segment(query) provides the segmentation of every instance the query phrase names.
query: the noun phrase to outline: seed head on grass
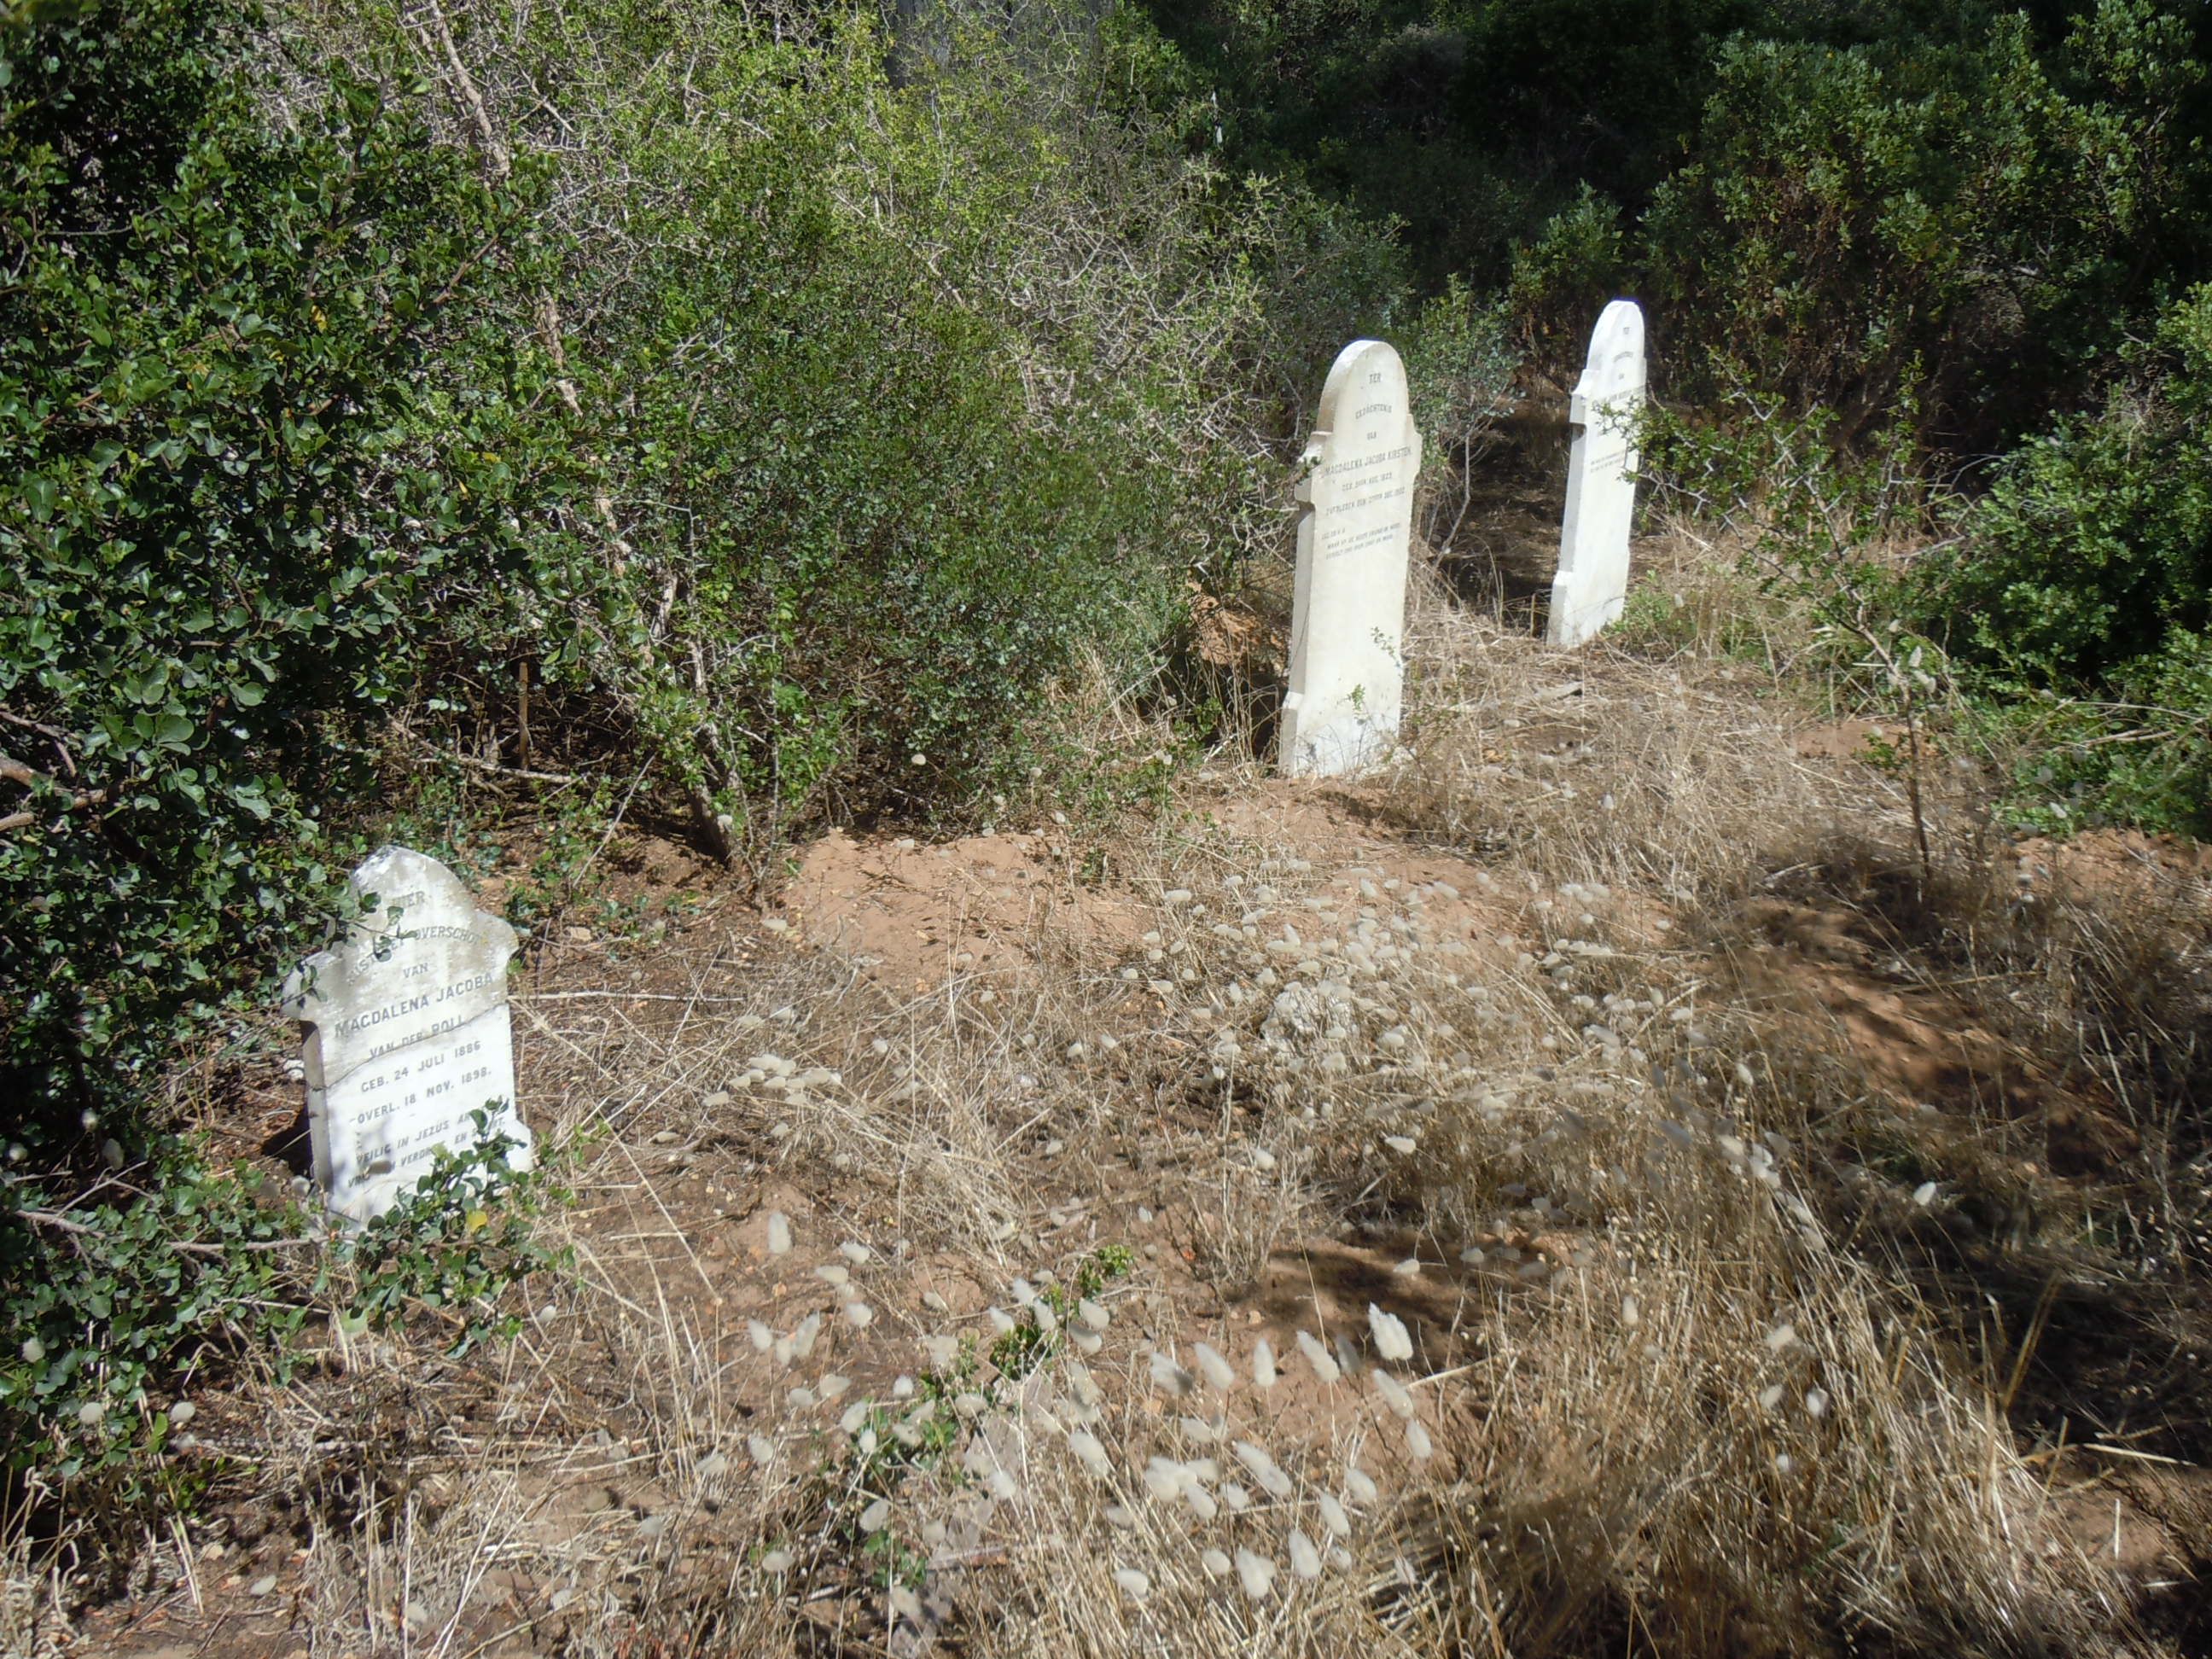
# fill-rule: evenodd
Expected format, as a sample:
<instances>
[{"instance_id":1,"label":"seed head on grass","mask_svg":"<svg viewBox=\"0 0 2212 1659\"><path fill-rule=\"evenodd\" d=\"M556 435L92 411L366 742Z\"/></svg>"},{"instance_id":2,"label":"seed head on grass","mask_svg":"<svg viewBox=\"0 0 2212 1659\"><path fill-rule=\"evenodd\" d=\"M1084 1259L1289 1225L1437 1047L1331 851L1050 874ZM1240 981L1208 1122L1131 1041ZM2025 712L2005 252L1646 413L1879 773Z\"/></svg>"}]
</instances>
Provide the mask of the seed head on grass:
<instances>
[{"instance_id":1,"label":"seed head on grass","mask_svg":"<svg viewBox=\"0 0 2212 1659\"><path fill-rule=\"evenodd\" d=\"M1340 1502L1332 1494L1323 1492L1316 1496L1316 1507L1323 1527L1330 1534L1340 1537L1348 1535L1351 1530L1350 1518Z\"/></svg>"},{"instance_id":2,"label":"seed head on grass","mask_svg":"<svg viewBox=\"0 0 2212 1659\"><path fill-rule=\"evenodd\" d=\"M1265 1448L1249 1441L1240 1440L1234 1443L1232 1449L1238 1461L1271 1496L1286 1499L1296 1488L1290 1478Z\"/></svg>"},{"instance_id":3,"label":"seed head on grass","mask_svg":"<svg viewBox=\"0 0 2212 1659\"><path fill-rule=\"evenodd\" d=\"M1371 1303L1368 1306L1369 1323L1377 1352L1384 1360L1395 1363L1408 1361L1413 1358L1413 1347L1404 1322Z\"/></svg>"},{"instance_id":4,"label":"seed head on grass","mask_svg":"<svg viewBox=\"0 0 2212 1659\"><path fill-rule=\"evenodd\" d=\"M1415 1413L1414 1403L1407 1388L1388 1371L1377 1367L1371 1373L1375 1389L1387 1408L1401 1419L1410 1420Z\"/></svg>"},{"instance_id":5,"label":"seed head on grass","mask_svg":"<svg viewBox=\"0 0 2212 1659\"><path fill-rule=\"evenodd\" d=\"M1225 1394L1235 1389L1238 1381L1237 1372L1219 1352L1206 1342L1196 1342L1192 1348L1197 1370L1210 1387L1218 1392Z\"/></svg>"},{"instance_id":6,"label":"seed head on grass","mask_svg":"<svg viewBox=\"0 0 2212 1659\"><path fill-rule=\"evenodd\" d=\"M1304 1329L1299 1329L1296 1338L1299 1348L1318 1380L1324 1384L1334 1384L1342 1374L1337 1363L1320 1340Z\"/></svg>"},{"instance_id":7,"label":"seed head on grass","mask_svg":"<svg viewBox=\"0 0 2212 1659\"><path fill-rule=\"evenodd\" d=\"M1156 1350L1151 1356L1150 1368L1154 1387L1179 1399L1190 1394L1197 1383L1194 1375L1165 1353Z\"/></svg>"},{"instance_id":8,"label":"seed head on grass","mask_svg":"<svg viewBox=\"0 0 2212 1659\"><path fill-rule=\"evenodd\" d=\"M1111 1475L1111 1462L1101 1442L1088 1431L1079 1430L1071 1432L1067 1437L1067 1444L1071 1452L1091 1474L1102 1480Z\"/></svg>"}]
</instances>

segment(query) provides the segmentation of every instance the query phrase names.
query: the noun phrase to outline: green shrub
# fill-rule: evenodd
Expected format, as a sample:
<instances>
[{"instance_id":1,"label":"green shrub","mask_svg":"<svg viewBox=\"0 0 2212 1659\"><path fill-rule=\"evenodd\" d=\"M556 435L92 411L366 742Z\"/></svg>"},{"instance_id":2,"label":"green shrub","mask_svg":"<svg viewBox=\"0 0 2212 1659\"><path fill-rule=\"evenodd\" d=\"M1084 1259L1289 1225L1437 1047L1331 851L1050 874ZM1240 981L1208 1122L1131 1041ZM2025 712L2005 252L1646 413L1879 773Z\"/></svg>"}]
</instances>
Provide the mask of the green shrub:
<instances>
[{"instance_id":1,"label":"green shrub","mask_svg":"<svg viewBox=\"0 0 2212 1659\"><path fill-rule=\"evenodd\" d=\"M1844 442L1888 423L1906 390L1917 389L1923 434L1984 443L2028 427L2100 374L2157 291L2155 272L2186 266L2190 219L2205 182L2174 127L2204 75L2189 47L2191 23L2148 3L2108 0L2076 17L2063 44L2042 45L2021 15L1896 23L1863 41L1741 36L1719 47L1714 88L1688 160L1655 194L1640 256L1669 320L1678 394L1710 398L1723 384L1702 375L1702 354L1717 353L1755 386L1833 411Z\"/></svg>"},{"instance_id":2,"label":"green shrub","mask_svg":"<svg viewBox=\"0 0 2212 1659\"><path fill-rule=\"evenodd\" d=\"M428 142L420 88L339 76L277 127L265 120L251 11L220 0L133 0L133 3L11 4L0 16L0 1080L11 1109L0 1197L0 1426L11 1477L93 1517L104 1500L159 1496L165 1390L281 1346L308 1305L295 1212L173 1138L147 1107L179 1044L291 963L338 901L339 865L374 811L368 742L430 658L501 617L524 546L520 514L557 498L568 474L554 422L536 418L541 465L513 415L543 392L511 264L520 198L488 187L468 157Z\"/></svg>"},{"instance_id":3,"label":"green shrub","mask_svg":"<svg viewBox=\"0 0 2212 1659\"><path fill-rule=\"evenodd\" d=\"M568 1257L538 1242L534 1218L562 1196L542 1170L516 1172L506 1162L512 1139L488 1133L489 1115L475 1111L476 1139L464 1152L437 1148L432 1170L397 1204L337 1244L331 1255L346 1279L343 1319L352 1328L383 1329L420 1308L439 1310L453 1324L448 1352L457 1358L489 1341L509 1340L521 1328L523 1312L501 1304L507 1291L533 1274L565 1267Z\"/></svg>"},{"instance_id":4,"label":"green shrub","mask_svg":"<svg viewBox=\"0 0 2212 1659\"><path fill-rule=\"evenodd\" d=\"M1521 359L1508 340L1507 307L1500 301L1481 300L1455 278L1417 312L1405 332L1403 352L1413 412L1425 443L1424 470L1434 482L1426 492L1419 532L1431 547L1447 548L1471 509L1479 461L1499 423L1520 402L1514 379Z\"/></svg>"},{"instance_id":5,"label":"green shrub","mask_svg":"<svg viewBox=\"0 0 2212 1659\"><path fill-rule=\"evenodd\" d=\"M884 812L975 814L1049 757L1053 690L1095 660L1120 684L1147 682L1163 664L1192 573L1224 568L1260 537L1268 404L1249 388L1291 379L1279 365L1341 345L1333 296L1392 265L1378 238L1352 234L1304 196L1197 169L1152 123L1153 100L1176 100L1172 65L1138 28L1025 26L1018 45L954 32L943 64L912 65L895 85L872 21L836 10L781 32L721 6L620 4L463 36L500 149L527 160L544 129L562 213L543 223L585 431L607 486L605 513L581 516L582 542L553 538L529 587L576 629L546 674L611 709L610 724L634 737L664 798L687 799L708 841L759 867L794 823ZM356 56L406 49L408 32L392 16L368 20Z\"/></svg>"},{"instance_id":6,"label":"green shrub","mask_svg":"<svg viewBox=\"0 0 2212 1659\"><path fill-rule=\"evenodd\" d=\"M508 210L461 157L428 145L405 94L344 80L290 132L266 131L254 110L238 12L198 0L155 4L14 9L0 25L0 701L6 806L0 830L0 1084L27 1105L21 1133L38 1154L66 1155L88 1112L128 1141L127 1109L180 1028L296 951L301 922L332 902L333 805L361 775L356 738L374 714L410 687L417 651L519 559L512 500L527 468L513 449L506 399L531 391L532 369L481 297L495 291ZM112 122L142 137L112 170L103 159ZM453 306L464 285L477 296L465 319Z\"/></svg>"},{"instance_id":7,"label":"green shrub","mask_svg":"<svg viewBox=\"0 0 2212 1659\"><path fill-rule=\"evenodd\" d=\"M2058 687L2087 687L2111 677L2141 679L2168 631L2202 632L2212 620L2212 286L2201 288L2167 313L2131 375L2094 418L2063 422L2010 455L1972 519L1966 544L1929 573L1929 598L1952 615L1953 651L1982 665Z\"/></svg>"},{"instance_id":8,"label":"green shrub","mask_svg":"<svg viewBox=\"0 0 2212 1659\"><path fill-rule=\"evenodd\" d=\"M122 1516L145 1501L189 1499L183 1477L159 1459L179 1419L165 1398L202 1390L251 1368L287 1372L289 1345L318 1305L331 1306L350 1329L380 1329L427 1309L437 1313L454 1354L514 1335L522 1318L506 1294L531 1274L560 1269L566 1258L538 1242L535 1217L562 1196L542 1172L518 1175L505 1166L506 1140L484 1137L462 1152L440 1151L434 1168L410 1195L354 1235L331 1235L265 1176L244 1164L219 1169L188 1140L163 1136L140 1164L126 1165L112 1146L110 1177L72 1193L16 1176L0 1187L0 1468L42 1500L62 1497L83 1518Z\"/></svg>"},{"instance_id":9,"label":"green shrub","mask_svg":"<svg viewBox=\"0 0 2212 1659\"><path fill-rule=\"evenodd\" d=\"M1929 629L1942 631L2013 746L2027 745L2031 757L2018 766L2015 809L2022 822L2047 829L2112 821L2205 833L2212 824L2212 287L2203 287L2172 307L2095 418L2063 422L2009 456L1953 550L1920 572L1915 599Z\"/></svg>"},{"instance_id":10,"label":"green shrub","mask_svg":"<svg viewBox=\"0 0 2212 1659\"><path fill-rule=\"evenodd\" d=\"M217 1169L187 1143L164 1137L141 1165L117 1170L118 1179L61 1202L38 1184L12 1178L0 1192L0 1468L44 1498L68 1492L83 1515L160 1494L167 1476L156 1461L173 1425L164 1393L182 1390L197 1374L222 1378L238 1361L269 1352L302 1322L301 1234L304 1218L289 1204L264 1198L261 1177L247 1168Z\"/></svg>"}]
</instances>

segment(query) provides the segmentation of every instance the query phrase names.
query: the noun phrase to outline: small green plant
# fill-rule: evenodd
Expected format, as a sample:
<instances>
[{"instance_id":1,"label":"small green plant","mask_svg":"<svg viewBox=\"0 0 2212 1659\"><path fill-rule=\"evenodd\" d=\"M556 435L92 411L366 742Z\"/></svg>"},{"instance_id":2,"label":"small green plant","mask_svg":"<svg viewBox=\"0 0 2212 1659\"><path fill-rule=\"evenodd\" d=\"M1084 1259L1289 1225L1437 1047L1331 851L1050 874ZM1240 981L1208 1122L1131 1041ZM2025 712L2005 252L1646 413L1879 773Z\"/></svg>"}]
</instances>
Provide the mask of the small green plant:
<instances>
[{"instance_id":1,"label":"small green plant","mask_svg":"<svg viewBox=\"0 0 2212 1659\"><path fill-rule=\"evenodd\" d=\"M139 1164L117 1169L62 1202L43 1182L11 1178L0 1184L0 1462L46 1497L70 1493L72 1510L87 1516L130 1507L167 1491L161 1453L173 1425L168 1401L203 1378L223 1376L251 1357L283 1364L283 1344L305 1320L295 1253L310 1246L301 1213L247 1166L219 1167L186 1139L159 1140Z\"/></svg>"},{"instance_id":2,"label":"small green plant","mask_svg":"<svg viewBox=\"0 0 2212 1659\"><path fill-rule=\"evenodd\" d=\"M1079 1303L1129 1273L1136 1258L1127 1246L1109 1243L1093 1251L1079 1264L1070 1284L1045 1285L1024 1313L1022 1322L994 1341L988 1356L995 1374L986 1377L975 1338L963 1337L951 1359L920 1379L918 1401L877 1402L868 1407L842 1460L823 1473L832 1507L881 1585L920 1585L926 1573L928 1553L915 1549L888 1522L870 1526L863 1519L877 1503L891 1498L914 1471L930 1471L961 1485L969 1478L951 1456L962 1440L977 1399L986 1413L1007 1406L1007 1385L1018 1383L1064 1352L1066 1324L1076 1317ZM1049 1308L1050 1321L1037 1316L1039 1306Z\"/></svg>"},{"instance_id":3,"label":"small green plant","mask_svg":"<svg viewBox=\"0 0 2212 1659\"><path fill-rule=\"evenodd\" d=\"M554 1271L566 1264L566 1253L549 1249L538 1240L535 1218L555 1193L544 1173L515 1171L507 1162L513 1139L490 1131L489 1112L475 1111L476 1142L464 1152L439 1149L432 1170L410 1194L339 1247L335 1264L353 1278L343 1318L351 1328L384 1328L418 1305L444 1310L459 1324L449 1350L456 1357L489 1340L510 1339L521 1328L522 1312L500 1306L507 1291L534 1273Z\"/></svg>"},{"instance_id":4,"label":"small green plant","mask_svg":"<svg viewBox=\"0 0 2212 1659\"><path fill-rule=\"evenodd\" d=\"M1076 1316L1079 1303L1130 1272L1134 1255L1126 1245L1101 1246L1078 1266L1072 1290L1055 1284L1042 1288L1036 1301L1048 1307L1054 1317L1049 1324L1037 1316L1035 1304L1024 1310L1021 1322L996 1339L988 1358L1004 1380L1018 1382L1060 1353L1066 1345L1065 1325Z\"/></svg>"},{"instance_id":5,"label":"small green plant","mask_svg":"<svg viewBox=\"0 0 2212 1659\"><path fill-rule=\"evenodd\" d=\"M505 907L507 919L518 926L545 926L590 896L590 872L606 838L609 816L615 805L612 785L603 781L596 788L570 794L543 823L544 841L525 874L513 884Z\"/></svg>"}]
</instances>

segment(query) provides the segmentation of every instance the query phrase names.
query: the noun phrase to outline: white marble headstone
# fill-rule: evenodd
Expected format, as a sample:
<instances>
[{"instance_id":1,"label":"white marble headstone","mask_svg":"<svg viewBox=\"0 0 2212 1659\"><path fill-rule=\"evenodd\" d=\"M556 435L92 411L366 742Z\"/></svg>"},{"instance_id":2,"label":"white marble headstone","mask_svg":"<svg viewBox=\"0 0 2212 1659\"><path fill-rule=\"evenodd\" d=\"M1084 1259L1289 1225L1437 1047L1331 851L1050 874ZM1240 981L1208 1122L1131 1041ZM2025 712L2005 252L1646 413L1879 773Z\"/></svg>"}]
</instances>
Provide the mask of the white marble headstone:
<instances>
[{"instance_id":1,"label":"white marble headstone","mask_svg":"<svg viewBox=\"0 0 2212 1659\"><path fill-rule=\"evenodd\" d=\"M388 846L370 857L349 878L354 892L378 899L333 946L307 959L285 983L285 1007L305 1027L304 1059L314 1178L330 1209L357 1224L389 1209L427 1173L440 1146L464 1152L477 1139L471 1112L488 1109L490 1129L520 1143L507 1156L514 1170L530 1168L532 1141L517 1111L506 971L518 939L506 921L477 909L463 883L439 861L408 849Z\"/></svg>"},{"instance_id":2,"label":"white marble headstone","mask_svg":"<svg viewBox=\"0 0 2212 1659\"><path fill-rule=\"evenodd\" d=\"M1644 318L1636 302L1620 299L1607 305L1594 331L1584 370L1571 398L1569 419L1574 427L1559 566L1553 592L1547 638L1553 645L1579 645L1620 617L1626 592L1636 461L1632 427L1644 400L1646 383Z\"/></svg>"},{"instance_id":3,"label":"white marble headstone","mask_svg":"<svg viewBox=\"0 0 2212 1659\"><path fill-rule=\"evenodd\" d=\"M1329 775L1353 771L1380 758L1395 738L1402 696L1402 640L1414 485L1420 465L1421 443L1411 415L1404 368L1394 348L1376 341L1357 341L1341 351L1327 377L1315 431L1304 455L1298 498L1304 507L1298 529L1289 684L1280 724L1279 762L1285 773Z\"/></svg>"}]
</instances>

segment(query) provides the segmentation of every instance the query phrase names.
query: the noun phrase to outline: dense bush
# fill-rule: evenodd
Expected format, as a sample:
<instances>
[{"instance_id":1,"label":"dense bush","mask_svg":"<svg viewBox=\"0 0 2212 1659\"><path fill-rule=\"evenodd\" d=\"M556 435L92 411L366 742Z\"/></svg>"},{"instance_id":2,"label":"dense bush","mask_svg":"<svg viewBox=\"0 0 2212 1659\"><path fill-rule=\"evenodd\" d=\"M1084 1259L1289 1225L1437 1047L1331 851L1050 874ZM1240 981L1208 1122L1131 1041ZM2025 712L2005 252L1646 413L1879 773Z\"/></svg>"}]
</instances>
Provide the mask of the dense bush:
<instances>
[{"instance_id":1,"label":"dense bush","mask_svg":"<svg viewBox=\"0 0 2212 1659\"><path fill-rule=\"evenodd\" d=\"M1996 4L1809 7L1740 0L1639 8L1600 0L1356 0L1349 5L1266 7L1212 0L1196 7L1153 7L1164 28L1221 94L1230 161L1297 176L1398 230L1426 289L1456 276L1486 290L1510 286L1530 336L1570 371L1602 300L1629 291L1651 301L1674 394L1714 401L1738 374L1806 407L1836 405L1845 440L1881 418L1908 380L1921 385L1925 436L1984 449L2035 428L2098 383L2119 344L2204 258L2212 103L2202 74L2212 28L2202 9L2124 0L2014 11ZM1724 373L1704 373L1710 351L1725 356Z\"/></svg>"},{"instance_id":2,"label":"dense bush","mask_svg":"<svg viewBox=\"0 0 2212 1659\"><path fill-rule=\"evenodd\" d=\"M504 410L532 375L492 305L508 210L462 158L429 145L405 94L345 80L283 134L256 118L243 81L244 18L213 0L9 12L0 107L0 234L6 241L0 308L0 684L8 803L0 839L0 1072L30 1110L15 1132L44 1155L127 1099L166 1054L173 1021L299 945L301 923L328 901L329 812L362 723L409 686L416 651L520 558L510 500L525 482Z\"/></svg>"},{"instance_id":3,"label":"dense bush","mask_svg":"<svg viewBox=\"0 0 2212 1659\"><path fill-rule=\"evenodd\" d=\"M612 649L592 663L689 785L702 788L747 848L763 851L800 814L952 807L1026 772L1049 726L1045 696L1087 648L1118 664L1160 639L1175 577L1204 544L1239 462L1194 428L1208 380L1209 327L1237 298L1190 279L1188 248L1146 245L1179 231L1170 196L1151 227L1103 226L1011 88L951 82L926 104L890 92L866 33L781 49L723 24L680 61L647 34L619 106L594 112L602 143L622 160L627 213L617 234L583 230L569 251L584 390L613 479L629 569L602 600L642 620L642 650ZM1127 250L1170 266L1138 291L1167 314L1133 322L1122 297L1069 286L1048 234ZM1026 316L1004 296L1018 284L1067 289Z\"/></svg>"},{"instance_id":4,"label":"dense bush","mask_svg":"<svg viewBox=\"0 0 2212 1659\"><path fill-rule=\"evenodd\" d=\"M1991 716L2028 750L2020 797L2028 817L2048 827L2113 820L2212 833L2212 288L2200 288L2171 310L2095 416L2063 422L2009 456L1952 551L1920 573L1919 606L1993 706Z\"/></svg>"},{"instance_id":5,"label":"dense bush","mask_svg":"<svg viewBox=\"0 0 2212 1659\"><path fill-rule=\"evenodd\" d=\"M1741 37L1718 48L1714 88L1689 162L1656 191L1638 256L1645 288L1664 307L1675 350L1675 395L1711 397L1720 386L1698 374L1700 352L1713 352L1755 385L1836 412L1844 443L1896 416L1909 390L1929 436L1979 445L2032 428L2100 374L2156 289L2147 276L2182 264L2186 205L2203 181L2172 126L2203 79L2183 20L2146 5L2109 3L2082 15L2060 46L2039 53L2026 17L1999 16L1948 38L1900 33L1866 46Z\"/></svg>"},{"instance_id":6,"label":"dense bush","mask_svg":"<svg viewBox=\"0 0 2212 1659\"><path fill-rule=\"evenodd\" d=\"M335 864L361 816L345 807L379 712L406 696L431 645L463 636L492 591L523 564L515 500L549 494L509 418L541 382L503 308L514 198L487 188L468 159L428 143L418 92L339 77L280 131L254 108L252 17L225 0L158 0L154 3L11 8L0 30L0 1087L9 1105L0 1205L0 1467L76 1492L147 1495L161 1481L135 1459L169 1424L149 1386L297 1324L275 1246L298 1218L167 1132L145 1109L182 1036L292 957L335 896Z\"/></svg>"},{"instance_id":7,"label":"dense bush","mask_svg":"<svg viewBox=\"0 0 2212 1659\"><path fill-rule=\"evenodd\" d=\"M587 449L603 471L604 507L574 523L595 557L537 586L572 625L571 648L545 672L600 698L720 851L758 861L796 822L829 813L972 812L1042 762L1054 738L1050 692L1090 660L1124 684L1148 678L1194 572L1224 568L1250 544L1283 404L1340 346L1345 313L1395 289L1395 269L1379 240L1298 192L1229 179L1186 155L1178 136L1200 120L1158 40L1134 19L1041 9L993 34L963 32L949 11L895 84L873 25L841 12L783 14L774 28L719 6L617 3L505 27L454 7L455 58L419 57L447 92L448 138L491 159L540 157L552 180L534 235L546 255ZM420 48L403 20L368 9L318 28L362 62Z\"/></svg>"}]
</instances>

